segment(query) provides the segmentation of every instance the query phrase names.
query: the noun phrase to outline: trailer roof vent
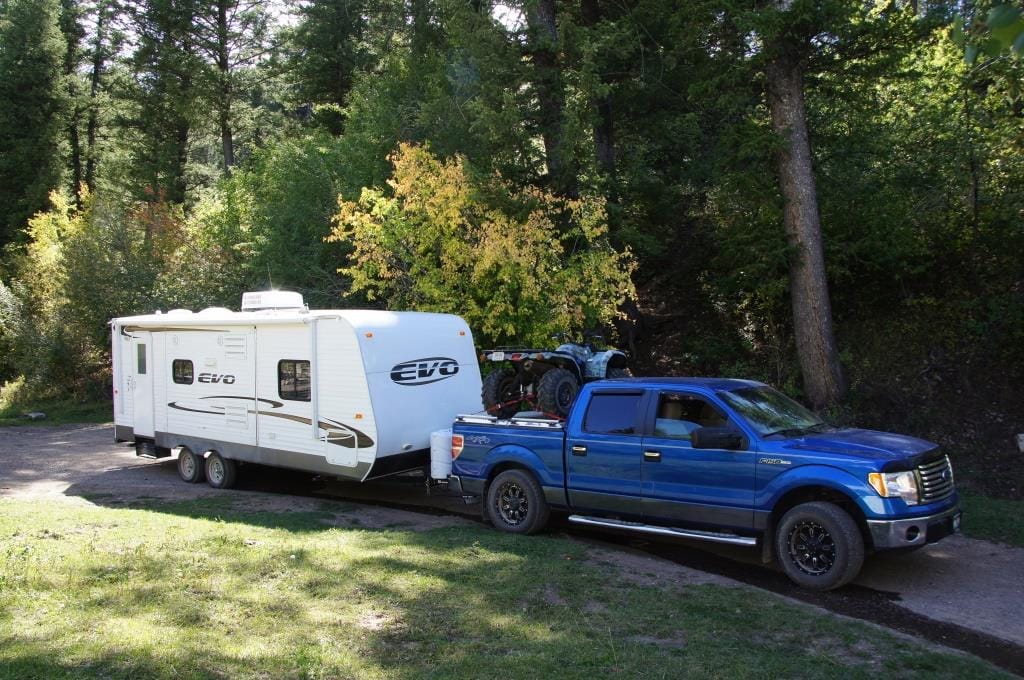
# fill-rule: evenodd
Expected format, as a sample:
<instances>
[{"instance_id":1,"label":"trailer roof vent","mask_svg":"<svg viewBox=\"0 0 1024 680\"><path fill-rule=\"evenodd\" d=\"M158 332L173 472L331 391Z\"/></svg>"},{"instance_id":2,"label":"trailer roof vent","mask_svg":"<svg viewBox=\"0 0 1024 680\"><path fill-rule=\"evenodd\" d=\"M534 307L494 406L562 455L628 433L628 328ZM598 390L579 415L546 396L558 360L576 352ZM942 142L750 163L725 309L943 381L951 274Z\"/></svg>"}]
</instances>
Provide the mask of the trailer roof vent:
<instances>
[{"instance_id":1,"label":"trailer roof vent","mask_svg":"<svg viewBox=\"0 0 1024 680\"><path fill-rule=\"evenodd\" d=\"M241 307L242 311L281 310L300 310L305 309L304 301L302 295L297 292L271 290L273 291L247 292L243 294Z\"/></svg>"}]
</instances>

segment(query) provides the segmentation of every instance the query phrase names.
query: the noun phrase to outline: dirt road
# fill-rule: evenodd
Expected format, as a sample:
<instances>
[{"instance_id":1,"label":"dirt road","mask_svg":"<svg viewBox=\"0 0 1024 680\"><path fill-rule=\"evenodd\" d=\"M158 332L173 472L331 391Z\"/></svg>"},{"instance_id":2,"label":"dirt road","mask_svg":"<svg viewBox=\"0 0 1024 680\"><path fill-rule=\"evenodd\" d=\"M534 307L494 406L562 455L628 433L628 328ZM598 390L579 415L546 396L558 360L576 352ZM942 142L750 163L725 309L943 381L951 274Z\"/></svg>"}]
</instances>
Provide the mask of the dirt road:
<instances>
[{"instance_id":1,"label":"dirt road","mask_svg":"<svg viewBox=\"0 0 1024 680\"><path fill-rule=\"evenodd\" d=\"M324 498L369 501L372 505L360 506L364 522L428 527L444 523L477 521L479 509L450 496L427 494L422 483L410 479L362 485L332 481L251 466L246 468L237 490L217 491L203 484L189 486L178 479L173 459L158 461L136 458L133 447L113 443L111 425L71 425L67 426L0 428L0 497L86 499L99 496L106 498L193 498L228 493L245 495L264 506L297 508L322 503ZM1024 549L957 536L912 553L882 555L871 558L854 586L807 601L880 623L913 619L917 624L891 626L968 650L1022 673L1024 666L1024 621L1019 613L1024 602ZM652 543L622 537L608 539L685 564L785 593L784 579L777 573L758 564L754 551L711 551L704 544ZM843 610L849 601L862 601L862 609L884 609L876 616ZM561 525L560 529L586 540L605 538L600 535ZM943 634L927 634L931 624ZM955 637L976 637L971 644ZM1011 661L1018 656L1022 660L1018 668Z\"/></svg>"}]
</instances>

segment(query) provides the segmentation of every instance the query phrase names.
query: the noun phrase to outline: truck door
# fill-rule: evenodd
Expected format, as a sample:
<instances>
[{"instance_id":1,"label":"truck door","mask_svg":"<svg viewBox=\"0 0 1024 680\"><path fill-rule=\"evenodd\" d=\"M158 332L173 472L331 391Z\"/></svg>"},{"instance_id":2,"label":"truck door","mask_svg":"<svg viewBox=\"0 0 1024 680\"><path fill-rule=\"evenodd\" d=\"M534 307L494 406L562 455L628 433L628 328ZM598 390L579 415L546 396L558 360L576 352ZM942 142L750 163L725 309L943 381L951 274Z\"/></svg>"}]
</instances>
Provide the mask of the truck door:
<instances>
[{"instance_id":1,"label":"truck door","mask_svg":"<svg viewBox=\"0 0 1024 680\"><path fill-rule=\"evenodd\" d=\"M582 418L570 424L565 453L569 501L574 511L594 511L604 514L639 516L641 503L641 434L643 391L594 391Z\"/></svg>"},{"instance_id":2,"label":"truck door","mask_svg":"<svg viewBox=\"0 0 1024 680\"><path fill-rule=\"evenodd\" d=\"M134 331L132 335L130 363L131 397L133 401L134 432L135 436L154 437L154 409L152 372L153 354L151 333L142 331Z\"/></svg>"},{"instance_id":3,"label":"truck door","mask_svg":"<svg viewBox=\"0 0 1024 680\"><path fill-rule=\"evenodd\" d=\"M702 426L718 427L731 426L742 432L725 414L725 410L707 396L685 391L663 391L649 402L643 447L642 479L644 519L651 524L681 524L748 529L753 527L755 453L745 446L740 450L696 449L691 445L691 432Z\"/></svg>"}]
</instances>

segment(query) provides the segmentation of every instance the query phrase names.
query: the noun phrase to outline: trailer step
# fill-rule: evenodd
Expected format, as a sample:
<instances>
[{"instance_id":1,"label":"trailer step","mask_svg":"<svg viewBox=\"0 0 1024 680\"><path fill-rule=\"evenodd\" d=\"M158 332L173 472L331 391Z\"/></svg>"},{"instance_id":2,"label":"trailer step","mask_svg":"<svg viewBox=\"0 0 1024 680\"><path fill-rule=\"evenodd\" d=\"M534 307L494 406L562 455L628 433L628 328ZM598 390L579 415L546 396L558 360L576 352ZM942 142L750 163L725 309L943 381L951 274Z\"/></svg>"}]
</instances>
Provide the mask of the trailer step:
<instances>
[{"instance_id":1,"label":"trailer step","mask_svg":"<svg viewBox=\"0 0 1024 680\"><path fill-rule=\"evenodd\" d=\"M578 524L625 530L670 537L699 540L745 546L756 546L758 540L753 537L740 536L736 534L673 528L612 519L592 517L577 515L570 515L569 521Z\"/></svg>"}]
</instances>

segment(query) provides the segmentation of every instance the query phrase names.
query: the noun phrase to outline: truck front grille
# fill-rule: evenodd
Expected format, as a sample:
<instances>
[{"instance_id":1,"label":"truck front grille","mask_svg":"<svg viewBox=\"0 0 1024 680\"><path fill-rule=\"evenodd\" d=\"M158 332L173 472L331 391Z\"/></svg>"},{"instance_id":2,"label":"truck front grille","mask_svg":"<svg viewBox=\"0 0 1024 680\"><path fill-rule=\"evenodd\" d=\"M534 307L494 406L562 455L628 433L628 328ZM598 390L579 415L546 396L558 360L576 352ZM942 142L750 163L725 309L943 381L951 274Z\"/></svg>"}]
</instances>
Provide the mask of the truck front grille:
<instances>
[{"instance_id":1,"label":"truck front grille","mask_svg":"<svg viewBox=\"0 0 1024 680\"><path fill-rule=\"evenodd\" d=\"M950 496L954 490L953 470L948 455L922 464L917 467L919 487L921 494L921 503L930 503Z\"/></svg>"}]
</instances>

